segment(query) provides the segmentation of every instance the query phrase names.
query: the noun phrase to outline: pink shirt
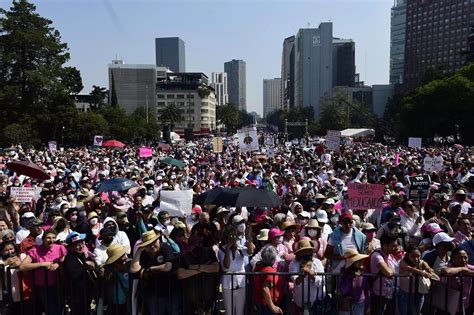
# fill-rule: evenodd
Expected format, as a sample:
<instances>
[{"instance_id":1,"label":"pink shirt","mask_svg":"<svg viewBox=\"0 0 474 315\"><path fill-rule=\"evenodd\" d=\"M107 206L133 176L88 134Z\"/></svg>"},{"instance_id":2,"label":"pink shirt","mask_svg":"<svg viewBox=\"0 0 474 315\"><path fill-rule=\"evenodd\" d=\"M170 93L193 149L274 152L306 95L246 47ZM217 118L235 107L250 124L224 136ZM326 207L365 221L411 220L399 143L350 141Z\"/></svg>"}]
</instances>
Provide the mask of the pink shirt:
<instances>
[{"instance_id":1,"label":"pink shirt","mask_svg":"<svg viewBox=\"0 0 474 315\"><path fill-rule=\"evenodd\" d=\"M394 278L389 278L385 276L379 275L381 276L377 276L373 284L373 290L374 294L388 298L391 298L394 290L395 282ZM395 270L397 263L396 259L391 255L386 256L381 254L379 250L373 252L370 262L371 273L376 274L380 274L380 269L378 266L380 262L384 262L391 268Z\"/></svg>"},{"instance_id":2,"label":"pink shirt","mask_svg":"<svg viewBox=\"0 0 474 315\"><path fill-rule=\"evenodd\" d=\"M55 263L60 264L62 258L66 256L67 252L66 248L63 245L53 244L51 248L47 249L43 246L36 246L29 250L28 254L31 258L33 263L44 262L51 262ZM56 284L58 280L58 276L57 271L47 271L47 274L45 274L46 268L39 268L34 270L34 274L35 284L38 286L45 286L46 282L45 278L47 277L47 284L48 286Z\"/></svg>"}]
</instances>

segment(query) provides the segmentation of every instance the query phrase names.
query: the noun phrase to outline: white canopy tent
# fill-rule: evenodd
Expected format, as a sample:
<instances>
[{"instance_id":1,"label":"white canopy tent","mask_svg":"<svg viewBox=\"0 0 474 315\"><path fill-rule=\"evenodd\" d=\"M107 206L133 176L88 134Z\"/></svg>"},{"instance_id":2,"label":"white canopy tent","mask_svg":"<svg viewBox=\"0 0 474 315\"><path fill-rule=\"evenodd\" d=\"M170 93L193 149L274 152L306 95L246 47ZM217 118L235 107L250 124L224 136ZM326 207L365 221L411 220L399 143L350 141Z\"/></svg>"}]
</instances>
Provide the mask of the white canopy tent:
<instances>
[{"instance_id":1,"label":"white canopy tent","mask_svg":"<svg viewBox=\"0 0 474 315\"><path fill-rule=\"evenodd\" d=\"M350 137L353 138L366 136L373 135L371 136L375 135L375 131L373 129L363 128L349 128L351 129L346 129L341 131L341 137L344 138Z\"/></svg>"}]
</instances>

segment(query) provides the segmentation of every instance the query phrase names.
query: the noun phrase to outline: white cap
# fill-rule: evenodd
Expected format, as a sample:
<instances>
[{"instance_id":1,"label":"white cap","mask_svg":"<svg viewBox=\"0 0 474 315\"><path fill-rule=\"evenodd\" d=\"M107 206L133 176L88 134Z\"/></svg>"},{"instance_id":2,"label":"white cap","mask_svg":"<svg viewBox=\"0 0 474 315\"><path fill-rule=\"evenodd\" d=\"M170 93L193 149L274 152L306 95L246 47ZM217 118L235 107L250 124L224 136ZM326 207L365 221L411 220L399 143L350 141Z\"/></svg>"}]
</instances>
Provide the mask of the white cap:
<instances>
[{"instance_id":1,"label":"white cap","mask_svg":"<svg viewBox=\"0 0 474 315\"><path fill-rule=\"evenodd\" d=\"M401 182L397 182L395 186L397 188L403 188L404 187L402 183Z\"/></svg>"},{"instance_id":2,"label":"white cap","mask_svg":"<svg viewBox=\"0 0 474 315\"><path fill-rule=\"evenodd\" d=\"M447 233L443 232L440 232L436 234L433 239L433 243L435 246L440 243L445 242L453 242L454 240L454 238L450 237Z\"/></svg>"},{"instance_id":3,"label":"white cap","mask_svg":"<svg viewBox=\"0 0 474 315\"><path fill-rule=\"evenodd\" d=\"M328 223L328 216L326 211L321 209L320 209L316 211L316 217L318 222L324 223Z\"/></svg>"},{"instance_id":4,"label":"white cap","mask_svg":"<svg viewBox=\"0 0 474 315\"><path fill-rule=\"evenodd\" d=\"M22 216L21 218L23 219L28 218L35 218L35 215L31 212L25 212Z\"/></svg>"},{"instance_id":5,"label":"white cap","mask_svg":"<svg viewBox=\"0 0 474 315\"><path fill-rule=\"evenodd\" d=\"M309 218L307 219L311 218L311 214L310 213L306 211L301 211L303 212L299 213L299 216L301 216L305 218Z\"/></svg>"},{"instance_id":6,"label":"white cap","mask_svg":"<svg viewBox=\"0 0 474 315\"><path fill-rule=\"evenodd\" d=\"M327 199L322 203L330 205L334 205L335 203L334 199L330 198Z\"/></svg>"}]
</instances>

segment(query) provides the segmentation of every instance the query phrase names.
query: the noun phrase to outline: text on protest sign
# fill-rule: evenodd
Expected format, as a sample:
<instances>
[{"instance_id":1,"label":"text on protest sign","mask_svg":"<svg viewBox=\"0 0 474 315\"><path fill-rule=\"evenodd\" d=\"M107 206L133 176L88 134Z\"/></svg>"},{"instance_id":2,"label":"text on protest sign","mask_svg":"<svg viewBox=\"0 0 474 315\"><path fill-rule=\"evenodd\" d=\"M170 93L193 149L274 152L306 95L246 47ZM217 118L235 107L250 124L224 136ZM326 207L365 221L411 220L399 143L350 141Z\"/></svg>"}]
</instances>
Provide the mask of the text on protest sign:
<instances>
[{"instance_id":1,"label":"text on protest sign","mask_svg":"<svg viewBox=\"0 0 474 315\"><path fill-rule=\"evenodd\" d=\"M170 216L176 216L181 217L185 215L191 215L193 195L193 190L186 190L174 191L160 190L160 210L169 212Z\"/></svg>"},{"instance_id":2,"label":"text on protest sign","mask_svg":"<svg viewBox=\"0 0 474 315\"><path fill-rule=\"evenodd\" d=\"M376 209L382 208L383 202L384 189L384 185L371 184L359 183L348 183L348 198L347 209L359 210Z\"/></svg>"},{"instance_id":3,"label":"text on protest sign","mask_svg":"<svg viewBox=\"0 0 474 315\"><path fill-rule=\"evenodd\" d=\"M341 137L341 132L336 130L327 130L326 142L326 146L328 150L334 151L338 151L340 147Z\"/></svg>"},{"instance_id":4,"label":"text on protest sign","mask_svg":"<svg viewBox=\"0 0 474 315\"><path fill-rule=\"evenodd\" d=\"M142 157L151 157L153 154L153 149L148 147L143 147L139 149L139 156Z\"/></svg>"},{"instance_id":5,"label":"text on protest sign","mask_svg":"<svg viewBox=\"0 0 474 315\"><path fill-rule=\"evenodd\" d=\"M35 197L36 193L36 188L34 187L11 187L10 195L15 198L16 203L17 202L24 202L28 203L32 201Z\"/></svg>"},{"instance_id":6,"label":"text on protest sign","mask_svg":"<svg viewBox=\"0 0 474 315\"><path fill-rule=\"evenodd\" d=\"M421 148L422 146L422 138L413 137L409 137L408 142L408 147L417 148Z\"/></svg>"},{"instance_id":7,"label":"text on protest sign","mask_svg":"<svg viewBox=\"0 0 474 315\"><path fill-rule=\"evenodd\" d=\"M424 158L423 163L423 169L427 172L439 172L443 170L443 166L444 160L441 156L431 157L428 156Z\"/></svg>"},{"instance_id":8,"label":"text on protest sign","mask_svg":"<svg viewBox=\"0 0 474 315\"><path fill-rule=\"evenodd\" d=\"M222 137L217 137L213 138L213 150L215 153L219 153L223 152L223 141Z\"/></svg>"},{"instance_id":9,"label":"text on protest sign","mask_svg":"<svg viewBox=\"0 0 474 315\"><path fill-rule=\"evenodd\" d=\"M415 176L409 177L410 189L409 198L412 199L427 199L430 186L431 182L430 177L429 175L417 175L419 176Z\"/></svg>"}]
</instances>

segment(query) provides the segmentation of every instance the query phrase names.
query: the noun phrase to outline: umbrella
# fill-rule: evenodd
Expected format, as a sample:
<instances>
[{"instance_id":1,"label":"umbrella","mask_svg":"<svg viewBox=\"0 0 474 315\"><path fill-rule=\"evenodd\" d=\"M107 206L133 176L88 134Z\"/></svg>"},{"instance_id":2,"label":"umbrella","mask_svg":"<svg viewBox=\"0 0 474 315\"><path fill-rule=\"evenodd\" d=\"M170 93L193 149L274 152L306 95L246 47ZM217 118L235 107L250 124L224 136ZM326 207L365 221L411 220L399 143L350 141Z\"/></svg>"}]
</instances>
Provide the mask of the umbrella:
<instances>
[{"instance_id":1,"label":"umbrella","mask_svg":"<svg viewBox=\"0 0 474 315\"><path fill-rule=\"evenodd\" d=\"M463 150L465 148L460 144L454 144L454 146L453 147L459 150Z\"/></svg>"},{"instance_id":2,"label":"umbrella","mask_svg":"<svg viewBox=\"0 0 474 315\"><path fill-rule=\"evenodd\" d=\"M184 162L170 157L163 158L160 162L165 164L178 167L179 169L183 169L185 168L185 164Z\"/></svg>"},{"instance_id":3,"label":"umbrella","mask_svg":"<svg viewBox=\"0 0 474 315\"><path fill-rule=\"evenodd\" d=\"M235 205L238 194L236 191L229 188L216 187L216 188L207 191L195 197L193 203L195 204L206 205L211 204L221 206L231 206Z\"/></svg>"},{"instance_id":4,"label":"umbrella","mask_svg":"<svg viewBox=\"0 0 474 315\"><path fill-rule=\"evenodd\" d=\"M13 161L15 162L10 162L6 164L6 167L11 170L17 173L18 174L24 175L32 178L42 180L46 180L50 179L50 175L48 174L39 166L30 161Z\"/></svg>"},{"instance_id":5,"label":"umbrella","mask_svg":"<svg viewBox=\"0 0 474 315\"><path fill-rule=\"evenodd\" d=\"M118 147L123 148L125 145L121 142L117 140L108 140L103 143L103 147Z\"/></svg>"},{"instance_id":6,"label":"umbrella","mask_svg":"<svg viewBox=\"0 0 474 315\"><path fill-rule=\"evenodd\" d=\"M95 189L98 192L125 191L131 188L139 186L133 181L125 178L113 178L111 179L105 180L98 183Z\"/></svg>"},{"instance_id":7,"label":"umbrella","mask_svg":"<svg viewBox=\"0 0 474 315\"><path fill-rule=\"evenodd\" d=\"M272 208L280 206L282 201L275 192L263 189L258 189L251 187L246 187L242 188L234 188L238 193L238 195L235 206L238 207L265 207Z\"/></svg>"}]
</instances>

